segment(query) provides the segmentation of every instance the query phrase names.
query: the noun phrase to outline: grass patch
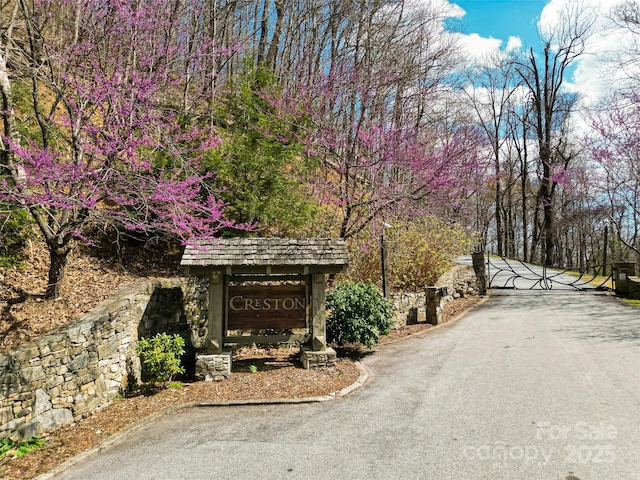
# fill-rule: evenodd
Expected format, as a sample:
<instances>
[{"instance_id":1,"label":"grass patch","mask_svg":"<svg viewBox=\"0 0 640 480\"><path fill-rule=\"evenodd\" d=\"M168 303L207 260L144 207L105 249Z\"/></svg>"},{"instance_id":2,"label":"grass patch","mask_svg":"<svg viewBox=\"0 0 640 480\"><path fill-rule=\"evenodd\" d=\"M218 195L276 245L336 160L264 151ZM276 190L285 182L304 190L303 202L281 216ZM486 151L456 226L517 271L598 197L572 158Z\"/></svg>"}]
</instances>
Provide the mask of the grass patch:
<instances>
[{"instance_id":1,"label":"grass patch","mask_svg":"<svg viewBox=\"0 0 640 480\"><path fill-rule=\"evenodd\" d=\"M578 278L588 283L597 287L605 287L613 290L613 282L611 276L607 277L599 275L589 274L585 273L581 273L577 271L562 271L562 273Z\"/></svg>"},{"instance_id":2,"label":"grass patch","mask_svg":"<svg viewBox=\"0 0 640 480\"><path fill-rule=\"evenodd\" d=\"M633 306L640 308L640 300L634 299L623 298L623 301Z\"/></svg>"}]
</instances>

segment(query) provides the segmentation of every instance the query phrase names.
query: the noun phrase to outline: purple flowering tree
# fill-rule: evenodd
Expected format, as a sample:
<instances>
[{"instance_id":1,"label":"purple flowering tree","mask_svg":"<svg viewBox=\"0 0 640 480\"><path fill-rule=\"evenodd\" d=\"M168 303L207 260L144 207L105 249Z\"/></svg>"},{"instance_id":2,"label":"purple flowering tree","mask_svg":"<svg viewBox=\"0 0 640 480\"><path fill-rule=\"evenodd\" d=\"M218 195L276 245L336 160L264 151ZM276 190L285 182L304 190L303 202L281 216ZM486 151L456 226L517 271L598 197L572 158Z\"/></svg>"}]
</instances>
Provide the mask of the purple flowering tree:
<instances>
[{"instance_id":1,"label":"purple flowering tree","mask_svg":"<svg viewBox=\"0 0 640 480\"><path fill-rule=\"evenodd\" d=\"M60 296L60 284L74 239L83 239L83 228L91 222L107 222L115 227L148 233L168 232L185 242L194 235L212 237L220 228L233 226L224 218L222 203L204 188L203 176L197 174L200 156L219 142L206 120L215 89L218 59L229 52L219 50L202 25L204 4L200 2L179 2L167 0L37 0L20 2L10 30L0 46L0 88L2 95L2 156L0 160L0 203L30 210L51 254L47 298ZM14 95L12 88L17 87L30 95Z\"/></svg>"},{"instance_id":2,"label":"purple flowering tree","mask_svg":"<svg viewBox=\"0 0 640 480\"><path fill-rule=\"evenodd\" d=\"M593 163L592 176L599 193L598 199L603 200L611 223L615 230L620 241L631 251L640 257L640 96L635 93L625 95L614 95L609 98L602 109L591 114L590 121L592 136L586 141L590 158Z\"/></svg>"},{"instance_id":3,"label":"purple flowering tree","mask_svg":"<svg viewBox=\"0 0 640 480\"><path fill-rule=\"evenodd\" d=\"M462 119L449 120L442 116L426 113L424 103L445 104L435 101L436 91L421 91L418 87L405 85L391 72L383 70L374 75L350 67L336 68L331 72L318 74L312 83L296 85L297 90L270 99L276 110L286 119L299 118L297 141L306 146L308 154L322 159L322 169L310 182L319 202L336 215L331 224L337 225L336 234L343 238L356 236L367 228L381 229L384 221L399 216L416 216L445 211L459 215L469 195L481 188L479 170L486 162L482 152L483 140L477 128ZM401 97L403 88L410 92ZM451 110L451 118L457 118Z\"/></svg>"}]
</instances>

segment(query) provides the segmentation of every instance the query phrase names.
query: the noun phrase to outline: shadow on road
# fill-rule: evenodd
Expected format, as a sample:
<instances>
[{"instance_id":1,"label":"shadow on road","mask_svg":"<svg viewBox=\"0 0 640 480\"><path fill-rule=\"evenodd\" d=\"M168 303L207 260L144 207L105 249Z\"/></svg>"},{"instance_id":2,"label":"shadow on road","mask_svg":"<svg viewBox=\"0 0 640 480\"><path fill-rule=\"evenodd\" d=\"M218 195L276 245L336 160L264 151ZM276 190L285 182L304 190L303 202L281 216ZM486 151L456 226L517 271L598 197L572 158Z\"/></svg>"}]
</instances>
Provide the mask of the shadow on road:
<instances>
[{"instance_id":1,"label":"shadow on road","mask_svg":"<svg viewBox=\"0 0 640 480\"><path fill-rule=\"evenodd\" d=\"M619 299L599 292L555 291L530 291L498 290L492 292L491 305L500 305L500 308L511 311L516 315L523 312L535 318L545 319L552 315L562 314L561 312L575 312L555 331L578 339L599 342L622 342L640 346L640 309L631 305L627 305Z\"/></svg>"}]
</instances>

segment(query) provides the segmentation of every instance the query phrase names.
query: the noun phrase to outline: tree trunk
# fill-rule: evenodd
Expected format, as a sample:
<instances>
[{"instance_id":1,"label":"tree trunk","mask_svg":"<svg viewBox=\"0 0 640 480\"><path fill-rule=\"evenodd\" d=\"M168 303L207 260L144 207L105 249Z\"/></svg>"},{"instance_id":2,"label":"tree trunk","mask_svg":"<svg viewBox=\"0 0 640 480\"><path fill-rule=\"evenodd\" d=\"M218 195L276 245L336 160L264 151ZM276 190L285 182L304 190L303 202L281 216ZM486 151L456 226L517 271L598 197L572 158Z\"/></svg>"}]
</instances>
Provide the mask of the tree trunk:
<instances>
[{"instance_id":1,"label":"tree trunk","mask_svg":"<svg viewBox=\"0 0 640 480\"><path fill-rule=\"evenodd\" d=\"M528 221L527 189L528 177L527 179L526 150L526 142L522 142L525 144L524 151L524 159L521 164L521 204L522 224L523 246L523 252L522 259L526 260L528 258L529 250L529 242Z\"/></svg>"},{"instance_id":2,"label":"tree trunk","mask_svg":"<svg viewBox=\"0 0 640 480\"><path fill-rule=\"evenodd\" d=\"M544 265L549 266L554 266L555 262L555 248L556 248L554 235L555 213L552 204L545 204L544 209L544 232L545 244Z\"/></svg>"},{"instance_id":3,"label":"tree trunk","mask_svg":"<svg viewBox=\"0 0 640 480\"><path fill-rule=\"evenodd\" d=\"M267 40L268 24L270 12L270 0L264 0L263 5L261 22L260 27L260 35L258 45L257 59L256 61L258 65L262 64L267 55Z\"/></svg>"},{"instance_id":4,"label":"tree trunk","mask_svg":"<svg viewBox=\"0 0 640 480\"><path fill-rule=\"evenodd\" d=\"M503 243L504 232L502 220L502 204L500 174L500 169L499 160L496 160L495 164L496 166L496 175L495 198L495 207L496 229L497 248L497 252L498 256L504 256L504 252Z\"/></svg>"},{"instance_id":5,"label":"tree trunk","mask_svg":"<svg viewBox=\"0 0 640 480\"><path fill-rule=\"evenodd\" d=\"M276 17L273 35L267 53L265 61L266 66L273 71L275 71L278 50L283 25L285 10L285 0L275 0Z\"/></svg>"},{"instance_id":6,"label":"tree trunk","mask_svg":"<svg viewBox=\"0 0 640 480\"><path fill-rule=\"evenodd\" d=\"M48 244L50 260L47 289L46 288L45 298L54 299L61 297L61 286L71 248L69 245L65 245L61 246Z\"/></svg>"}]
</instances>

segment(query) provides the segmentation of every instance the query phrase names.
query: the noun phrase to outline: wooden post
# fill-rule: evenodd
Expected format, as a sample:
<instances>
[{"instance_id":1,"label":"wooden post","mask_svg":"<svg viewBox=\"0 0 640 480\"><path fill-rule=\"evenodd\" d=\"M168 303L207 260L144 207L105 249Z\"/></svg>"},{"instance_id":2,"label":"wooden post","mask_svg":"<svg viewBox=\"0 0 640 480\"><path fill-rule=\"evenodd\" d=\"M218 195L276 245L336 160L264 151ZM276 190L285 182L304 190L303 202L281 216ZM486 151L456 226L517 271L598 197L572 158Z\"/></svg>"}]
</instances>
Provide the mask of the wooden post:
<instances>
[{"instance_id":1,"label":"wooden post","mask_svg":"<svg viewBox=\"0 0 640 480\"><path fill-rule=\"evenodd\" d=\"M311 312L312 342L311 347L313 351L322 351L326 350L326 323L325 296L325 275L321 273L312 274L312 289Z\"/></svg>"},{"instance_id":2,"label":"wooden post","mask_svg":"<svg viewBox=\"0 0 640 480\"><path fill-rule=\"evenodd\" d=\"M209 300L208 325L207 343L205 350L207 353L216 354L222 353L224 337L224 305L225 297L223 276L221 272L213 272L210 277Z\"/></svg>"}]
</instances>

